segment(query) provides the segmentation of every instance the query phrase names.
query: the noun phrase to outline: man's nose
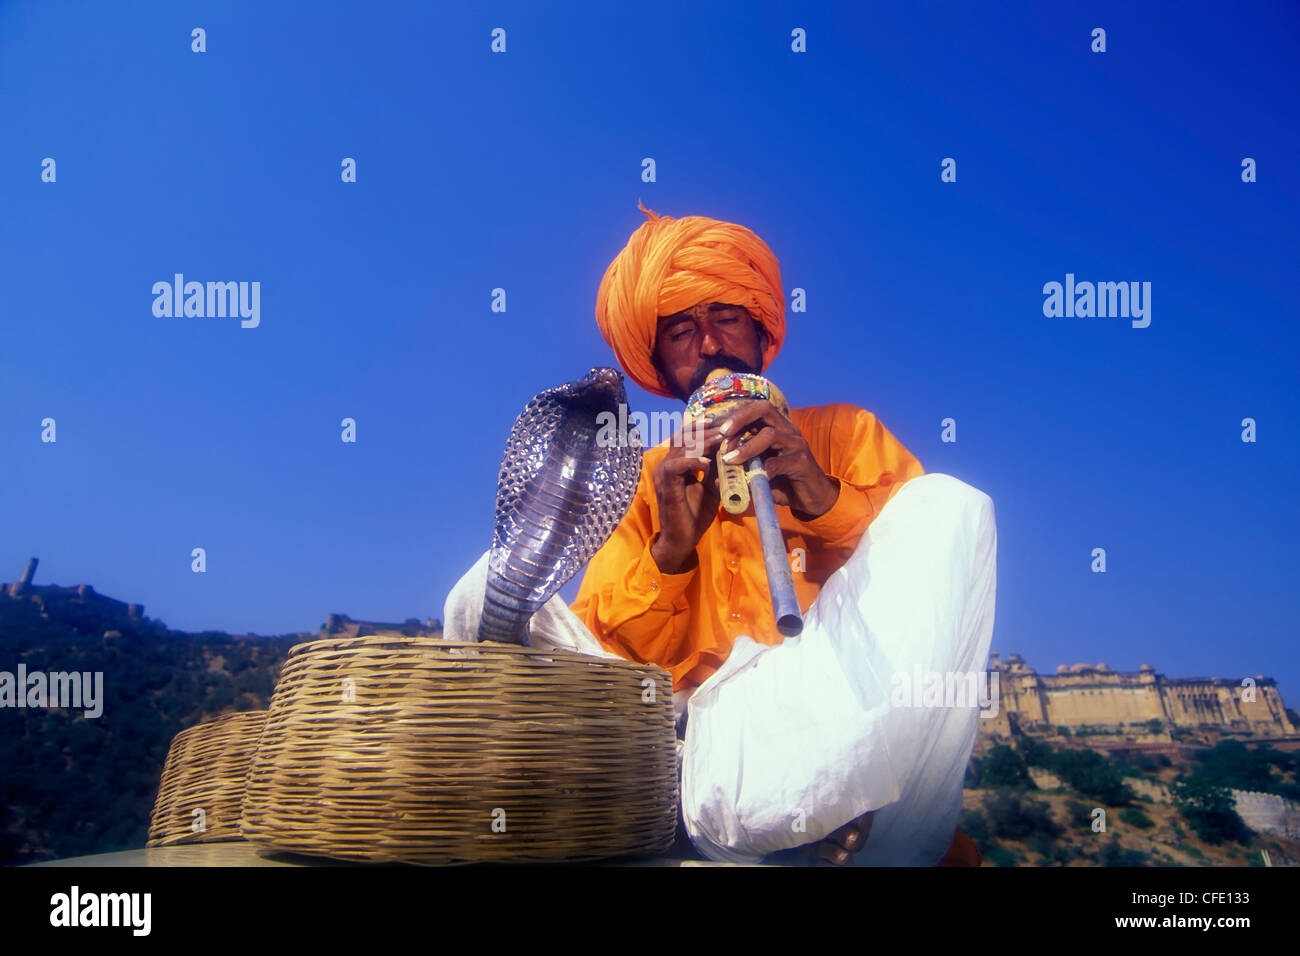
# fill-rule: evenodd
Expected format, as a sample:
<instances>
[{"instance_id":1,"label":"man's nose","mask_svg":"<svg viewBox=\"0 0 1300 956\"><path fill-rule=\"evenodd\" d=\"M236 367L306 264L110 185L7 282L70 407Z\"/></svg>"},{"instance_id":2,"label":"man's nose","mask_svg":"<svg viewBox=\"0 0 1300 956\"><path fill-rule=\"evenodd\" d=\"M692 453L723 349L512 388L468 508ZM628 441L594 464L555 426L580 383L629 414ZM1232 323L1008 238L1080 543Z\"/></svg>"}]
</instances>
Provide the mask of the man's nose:
<instances>
[{"instance_id":1,"label":"man's nose","mask_svg":"<svg viewBox=\"0 0 1300 956\"><path fill-rule=\"evenodd\" d=\"M703 335L700 348L701 354L708 355L713 355L719 352L720 348L712 331L706 330Z\"/></svg>"}]
</instances>

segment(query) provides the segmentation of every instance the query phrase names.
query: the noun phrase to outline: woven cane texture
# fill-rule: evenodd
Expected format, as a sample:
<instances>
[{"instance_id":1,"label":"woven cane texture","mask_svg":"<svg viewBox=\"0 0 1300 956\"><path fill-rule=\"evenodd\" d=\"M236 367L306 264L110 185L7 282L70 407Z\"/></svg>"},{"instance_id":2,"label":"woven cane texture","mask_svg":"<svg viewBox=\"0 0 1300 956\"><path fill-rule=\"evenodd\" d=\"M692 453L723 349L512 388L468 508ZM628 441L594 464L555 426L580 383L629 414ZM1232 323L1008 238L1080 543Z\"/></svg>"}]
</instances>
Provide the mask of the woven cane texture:
<instances>
[{"instance_id":1,"label":"woven cane texture","mask_svg":"<svg viewBox=\"0 0 1300 956\"><path fill-rule=\"evenodd\" d=\"M267 711L252 711L226 715L184 730L177 734L170 745L150 823L148 847L182 844L242 840L239 824L246 775L267 717Z\"/></svg>"},{"instance_id":2,"label":"woven cane texture","mask_svg":"<svg viewBox=\"0 0 1300 956\"><path fill-rule=\"evenodd\" d=\"M280 674L263 737L249 774L241 832L249 841L277 850L363 861L436 865L487 862L577 861L665 852L673 842L678 814L671 676L656 666L504 644L370 636L316 641L294 647Z\"/></svg>"}]
</instances>

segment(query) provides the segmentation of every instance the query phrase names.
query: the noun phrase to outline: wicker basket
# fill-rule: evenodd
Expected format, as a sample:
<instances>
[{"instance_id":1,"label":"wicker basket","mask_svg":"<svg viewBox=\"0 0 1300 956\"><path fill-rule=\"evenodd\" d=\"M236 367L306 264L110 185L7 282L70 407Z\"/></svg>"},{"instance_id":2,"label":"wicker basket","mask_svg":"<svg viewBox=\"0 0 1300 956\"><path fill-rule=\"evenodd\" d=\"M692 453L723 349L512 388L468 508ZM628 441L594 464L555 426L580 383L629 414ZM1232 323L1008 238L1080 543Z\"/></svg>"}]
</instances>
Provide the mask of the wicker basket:
<instances>
[{"instance_id":1,"label":"wicker basket","mask_svg":"<svg viewBox=\"0 0 1300 956\"><path fill-rule=\"evenodd\" d=\"M246 775L267 718L267 711L251 711L226 715L184 730L177 734L170 745L150 823L147 847L241 840L239 824Z\"/></svg>"},{"instance_id":2,"label":"wicker basket","mask_svg":"<svg viewBox=\"0 0 1300 956\"><path fill-rule=\"evenodd\" d=\"M249 841L278 850L363 861L438 864L588 860L636 854L663 854L673 843L677 816L677 787L671 679L657 666L507 645L372 636L314 641L293 647L280 675L263 737L248 778L241 830Z\"/></svg>"}]
</instances>

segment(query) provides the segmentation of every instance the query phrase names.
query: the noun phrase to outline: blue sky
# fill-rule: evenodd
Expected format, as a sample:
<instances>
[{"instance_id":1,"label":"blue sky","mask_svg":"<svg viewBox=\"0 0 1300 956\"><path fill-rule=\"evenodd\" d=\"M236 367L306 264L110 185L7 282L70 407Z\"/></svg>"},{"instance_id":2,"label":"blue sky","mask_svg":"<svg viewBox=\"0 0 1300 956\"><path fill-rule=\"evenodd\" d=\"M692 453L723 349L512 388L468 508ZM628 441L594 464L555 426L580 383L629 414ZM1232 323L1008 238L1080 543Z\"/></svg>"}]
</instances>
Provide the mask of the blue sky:
<instances>
[{"instance_id":1,"label":"blue sky","mask_svg":"<svg viewBox=\"0 0 1300 956\"><path fill-rule=\"evenodd\" d=\"M508 427L531 394L613 360L593 322L602 271L642 220L637 199L664 215L704 215L748 225L776 251L786 287L806 289L808 312L790 315L786 349L768 371L797 406L844 400L872 410L930 471L951 473L992 495L1000 527L996 647L1046 671L1081 659L1184 676L1276 676L1291 707L1300 700L1297 654L1297 264L1300 260L1296 90L1300 90L1300 8L1293 4L888 4L660 4L604 10L585 4L80 3L0 1L0 264L0 580L40 556L39 583L89 583L178 628L276 633L317 628L331 610L382 620L441 615L445 592L489 544L496 471ZM180 272L194 280L261 282L261 322L153 316L151 286ZM1152 282L1152 321L1044 317L1042 286L1071 272L1081 280ZM676 407L632 388L635 409ZM342 157L357 159L357 183L340 182ZM190 550L206 548L207 573L190 572ZM489 51L492 28L506 28L507 53ZM1090 572L1092 548L1107 549L1107 573ZM190 52L193 27L207 29L207 53ZM358 442L340 442L342 418L356 419ZM943 418L957 420L957 443L939 441ZM1090 52L1092 29L1107 29L1107 52ZM939 181L944 157L957 159L957 182ZM1241 182L1242 158L1257 160L1258 182ZM1241 442L1242 418L1257 420L1258 441ZM790 51L793 28L807 30L807 53ZM43 418L57 420L57 443L40 441ZM507 312L490 311L494 287L507 289ZM656 159L657 182L641 182L642 158ZM41 182L43 158L56 159L57 182Z\"/></svg>"}]
</instances>

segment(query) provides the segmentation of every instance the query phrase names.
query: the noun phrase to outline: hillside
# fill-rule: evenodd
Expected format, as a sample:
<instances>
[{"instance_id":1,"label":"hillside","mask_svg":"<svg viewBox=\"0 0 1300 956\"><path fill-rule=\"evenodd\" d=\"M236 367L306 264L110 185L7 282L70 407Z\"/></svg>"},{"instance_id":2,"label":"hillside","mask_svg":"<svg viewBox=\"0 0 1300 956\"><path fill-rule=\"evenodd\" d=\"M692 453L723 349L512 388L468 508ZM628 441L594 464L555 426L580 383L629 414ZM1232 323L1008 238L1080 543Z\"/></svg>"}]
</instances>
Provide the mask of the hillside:
<instances>
[{"instance_id":1,"label":"hillside","mask_svg":"<svg viewBox=\"0 0 1300 956\"><path fill-rule=\"evenodd\" d=\"M83 709L0 708L0 864L12 864L144 846L149 818L170 740L182 729L225 713L267 707L281 664L291 646L318 635L298 634L275 637L233 636L219 632L189 633L174 631L149 618L90 614L82 608L42 615L39 605L0 597L0 671L83 672L102 672L102 714L92 719Z\"/></svg>"},{"instance_id":2,"label":"hillside","mask_svg":"<svg viewBox=\"0 0 1300 956\"><path fill-rule=\"evenodd\" d=\"M1026 735L1011 745L983 742L968 767L961 825L981 849L989 866L1264 866L1262 851L1268 851L1271 865L1300 865L1300 839L1293 821L1289 834L1251 831L1235 811L1234 796L1244 793L1276 795L1276 803L1300 797L1300 756L1267 747L1249 749L1240 741L1220 741L1215 747L1197 749L1190 758L1143 757L1131 763L1085 748L1061 748Z\"/></svg>"}]
</instances>

